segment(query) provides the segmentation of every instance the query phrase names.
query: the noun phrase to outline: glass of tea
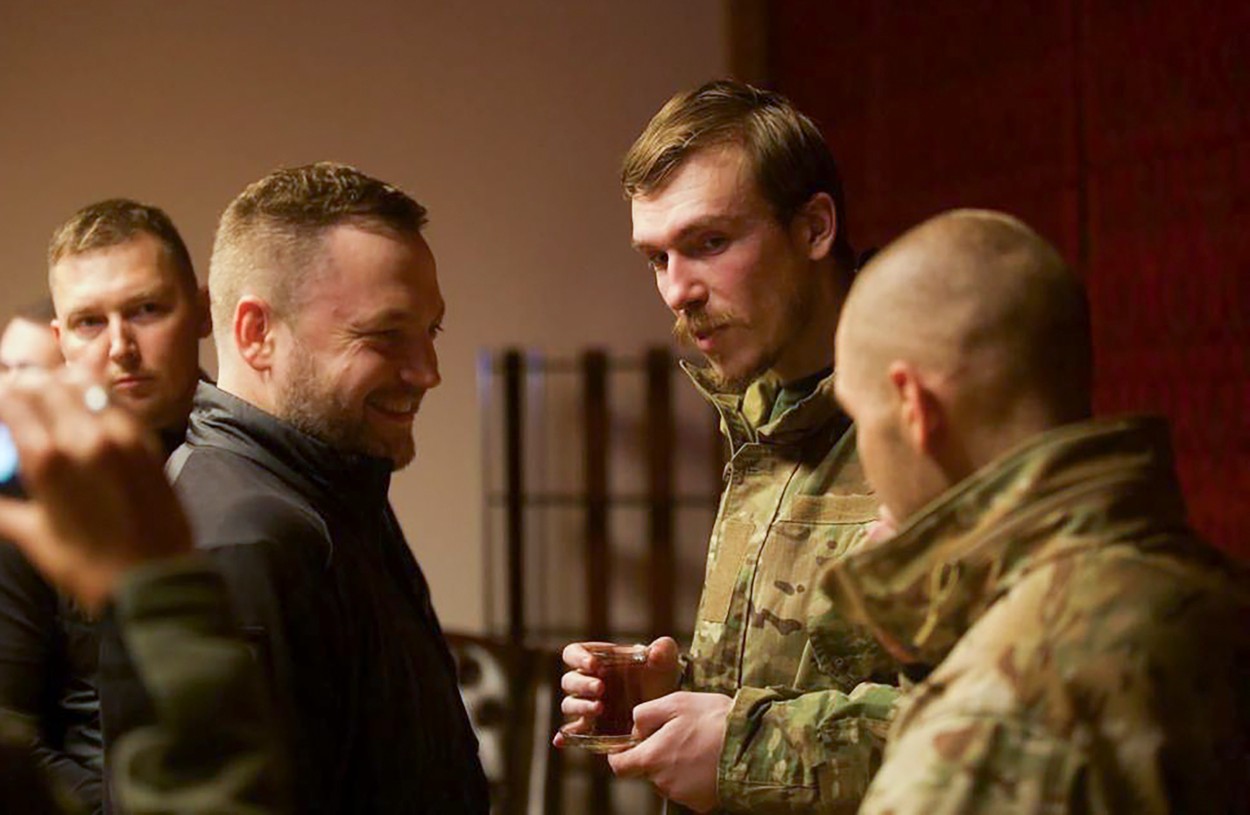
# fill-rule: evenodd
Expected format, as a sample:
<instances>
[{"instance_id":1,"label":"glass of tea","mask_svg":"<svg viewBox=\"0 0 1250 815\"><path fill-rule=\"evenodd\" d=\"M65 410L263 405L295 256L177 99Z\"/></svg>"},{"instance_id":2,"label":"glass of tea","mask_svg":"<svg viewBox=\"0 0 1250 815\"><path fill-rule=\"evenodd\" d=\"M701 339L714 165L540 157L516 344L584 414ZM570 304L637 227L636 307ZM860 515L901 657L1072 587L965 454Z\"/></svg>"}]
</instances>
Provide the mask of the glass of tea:
<instances>
[{"instance_id":1,"label":"glass of tea","mask_svg":"<svg viewBox=\"0 0 1250 815\"><path fill-rule=\"evenodd\" d=\"M566 727L563 731L567 743L597 753L619 752L640 742L633 734L633 708L644 701L642 683L647 661L647 645L618 645L598 643L585 645L594 660L593 674L603 682L602 713L586 722L587 728L574 731Z\"/></svg>"}]
</instances>

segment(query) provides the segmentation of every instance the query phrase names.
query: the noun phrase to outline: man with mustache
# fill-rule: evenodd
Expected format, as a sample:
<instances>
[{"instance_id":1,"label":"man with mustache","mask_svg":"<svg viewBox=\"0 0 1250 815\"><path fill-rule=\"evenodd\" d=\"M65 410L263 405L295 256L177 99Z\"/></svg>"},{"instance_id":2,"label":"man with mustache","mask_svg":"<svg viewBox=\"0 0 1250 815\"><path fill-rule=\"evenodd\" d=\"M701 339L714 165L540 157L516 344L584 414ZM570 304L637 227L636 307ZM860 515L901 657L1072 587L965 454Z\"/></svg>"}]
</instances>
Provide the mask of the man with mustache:
<instances>
[{"instance_id":1,"label":"man with mustache","mask_svg":"<svg viewBox=\"0 0 1250 815\"><path fill-rule=\"evenodd\" d=\"M219 383L199 385L185 445L171 456L167 469L188 510L197 545L209 552L226 580L236 612L270 679L284 753L293 757L300 813L487 813L490 801L475 738L460 698L454 666L431 603L429 589L387 500L391 474L414 459L413 422L425 393L440 383L435 341L445 315L433 256L421 233L426 211L401 190L344 165L329 162L275 171L244 189L220 217L210 268L209 287L219 365Z\"/></svg>"},{"instance_id":2,"label":"man with mustache","mask_svg":"<svg viewBox=\"0 0 1250 815\"><path fill-rule=\"evenodd\" d=\"M661 298L676 318L675 334L705 355L709 368L686 368L694 384L719 413L731 453L721 504L709 548L706 577L688 659L680 660L672 638L660 638L649 647L647 702L633 711L642 744L608 758L617 775L647 777L664 796L699 811L836 812L854 806L865 789L896 689L866 680L892 680L892 662L867 635L832 640L811 625L829 608L816 586L823 565L860 546L878 505L862 477L849 420L833 400L833 335L857 263L846 229L842 186L834 159L815 125L780 96L735 82L719 81L673 97L653 118L624 159L623 183L632 205L633 243L652 269ZM581 726L601 712L603 684L585 647L566 647L563 711Z\"/></svg>"},{"instance_id":3,"label":"man with mustache","mask_svg":"<svg viewBox=\"0 0 1250 815\"><path fill-rule=\"evenodd\" d=\"M110 199L83 207L55 230L48 249L49 286L55 313L51 326L67 364L109 385L113 400L161 437L166 454L181 442L198 376L198 342L210 330L206 291L198 287L188 251L171 219L159 208L126 199ZM79 606L50 587L16 549L0 548L0 696L5 706L28 714L38 722L39 753L49 768L90 813L102 807L101 772L111 719L125 697L147 698L140 685L121 678L106 696L97 692L113 675L130 676L120 644Z\"/></svg>"},{"instance_id":4,"label":"man with mustache","mask_svg":"<svg viewBox=\"0 0 1250 815\"><path fill-rule=\"evenodd\" d=\"M1150 416L1091 418L1093 356L1088 305L1082 284L1048 243L1017 219L992 211L960 210L932 218L891 243L864 269L848 297L836 338L838 399L855 419L864 471L884 504L900 522L896 535L832 563L821 585L844 615L830 614L831 631L853 623L867 628L922 680L908 691L891 725L888 751L860 811L866 815L930 815L934 813L1242 813L1250 811L1250 584L1245 573L1203 542L1187 524L1166 422Z\"/></svg>"}]
</instances>

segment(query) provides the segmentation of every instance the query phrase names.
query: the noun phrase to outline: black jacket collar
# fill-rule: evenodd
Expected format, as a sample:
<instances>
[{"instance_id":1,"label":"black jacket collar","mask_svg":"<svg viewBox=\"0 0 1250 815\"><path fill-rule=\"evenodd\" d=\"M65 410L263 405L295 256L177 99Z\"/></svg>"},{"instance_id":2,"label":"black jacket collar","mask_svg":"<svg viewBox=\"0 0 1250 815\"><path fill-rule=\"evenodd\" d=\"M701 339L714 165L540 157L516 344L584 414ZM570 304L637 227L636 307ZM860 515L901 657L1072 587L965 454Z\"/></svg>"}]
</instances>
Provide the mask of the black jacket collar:
<instances>
[{"instance_id":1,"label":"black jacket collar","mask_svg":"<svg viewBox=\"0 0 1250 815\"><path fill-rule=\"evenodd\" d=\"M193 446L218 447L245 457L276 474L301 492L359 508L375 509L386 504L393 464L387 459L340 451L245 401L206 382L201 382L197 388L186 441Z\"/></svg>"}]
</instances>

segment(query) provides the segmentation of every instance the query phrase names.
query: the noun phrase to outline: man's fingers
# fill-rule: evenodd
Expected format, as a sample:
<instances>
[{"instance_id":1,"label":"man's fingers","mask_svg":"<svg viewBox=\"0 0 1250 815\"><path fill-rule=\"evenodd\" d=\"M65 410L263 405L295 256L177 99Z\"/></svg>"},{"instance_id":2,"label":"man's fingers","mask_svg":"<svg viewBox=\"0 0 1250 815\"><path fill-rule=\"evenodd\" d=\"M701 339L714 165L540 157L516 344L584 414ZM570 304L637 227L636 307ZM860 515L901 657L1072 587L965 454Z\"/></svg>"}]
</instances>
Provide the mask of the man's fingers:
<instances>
[{"instance_id":1,"label":"man's fingers","mask_svg":"<svg viewBox=\"0 0 1250 815\"><path fill-rule=\"evenodd\" d=\"M573 671L564 674L561 679L561 688L566 694L583 698L594 699L603 696L604 683L600 679Z\"/></svg>"},{"instance_id":2,"label":"man's fingers","mask_svg":"<svg viewBox=\"0 0 1250 815\"><path fill-rule=\"evenodd\" d=\"M45 419L37 404L38 394L18 382L6 389L0 401L0 421L7 425L11 439L19 459L19 472L25 482L30 472L38 470L52 448L52 438Z\"/></svg>"},{"instance_id":3,"label":"man's fingers","mask_svg":"<svg viewBox=\"0 0 1250 815\"><path fill-rule=\"evenodd\" d=\"M608 762L612 770L617 777L623 778L644 777L650 773L652 755L655 747L645 740L639 744L627 750L607 756Z\"/></svg>"},{"instance_id":4,"label":"man's fingers","mask_svg":"<svg viewBox=\"0 0 1250 815\"><path fill-rule=\"evenodd\" d=\"M647 653L648 666L654 668L666 668L678 664L679 648L676 640L671 637L665 636L657 639L648 646Z\"/></svg>"},{"instance_id":5,"label":"man's fingers","mask_svg":"<svg viewBox=\"0 0 1250 815\"><path fill-rule=\"evenodd\" d=\"M595 641L572 643L566 646L562 653L562 659L568 667L588 673L592 673L596 667L594 658L588 650L588 646L611 646L611 643Z\"/></svg>"},{"instance_id":6,"label":"man's fingers","mask_svg":"<svg viewBox=\"0 0 1250 815\"><path fill-rule=\"evenodd\" d=\"M0 496L0 537L13 542L25 551L38 537L39 511L38 507L23 500Z\"/></svg>"},{"instance_id":7,"label":"man's fingers","mask_svg":"<svg viewBox=\"0 0 1250 815\"><path fill-rule=\"evenodd\" d=\"M643 703L634 707L633 714L635 729L646 738L680 713L682 709L682 703L690 694L683 692L675 692L651 701Z\"/></svg>"},{"instance_id":8,"label":"man's fingers","mask_svg":"<svg viewBox=\"0 0 1250 815\"><path fill-rule=\"evenodd\" d=\"M602 714L602 702L582 699L571 696L565 696L561 702L561 711L564 716L569 717L579 716L584 717L593 717Z\"/></svg>"}]
</instances>

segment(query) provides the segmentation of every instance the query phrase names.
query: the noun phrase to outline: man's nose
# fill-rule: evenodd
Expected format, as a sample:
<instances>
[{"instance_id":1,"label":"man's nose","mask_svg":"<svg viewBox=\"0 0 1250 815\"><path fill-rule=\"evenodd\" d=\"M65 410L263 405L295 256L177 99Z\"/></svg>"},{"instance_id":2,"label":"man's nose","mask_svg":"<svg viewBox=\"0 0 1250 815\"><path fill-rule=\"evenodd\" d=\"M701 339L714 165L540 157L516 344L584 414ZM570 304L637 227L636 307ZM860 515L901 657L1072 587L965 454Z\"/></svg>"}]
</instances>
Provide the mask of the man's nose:
<instances>
[{"instance_id":1,"label":"man's nose","mask_svg":"<svg viewBox=\"0 0 1250 815\"><path fill-rule=\"evenodd\" d=\"M675 313L699 308L707 302L707 288L697 270L696 265L685 259L670 254L668 265L663 275L658 278L657 283L661 295L668 308Z\"/></svg>"},{"instance_id":2,"label":"man's nose","mask_svg":"<svg viewBox=\"0 0 1250 815\"><path fill-rule=\"evenodd\" d=\"M108 328L108 341L109 359L115 362L122 362L136 358L138 350L132 328L125 319L118 318L110 320Z\"/></svg>"},{"instance_id":3,"label":"man's nose","mask_svg":"<svg viewBox=\"0 0 1250 815\"><path fill-rule=\"evenodd\" d=\"M428 390L438 386L441 382L437 352L432 338L425 337L413 343L406 358L401 374L406 383L423 390Z\"/></svg>"}]
</instances>

